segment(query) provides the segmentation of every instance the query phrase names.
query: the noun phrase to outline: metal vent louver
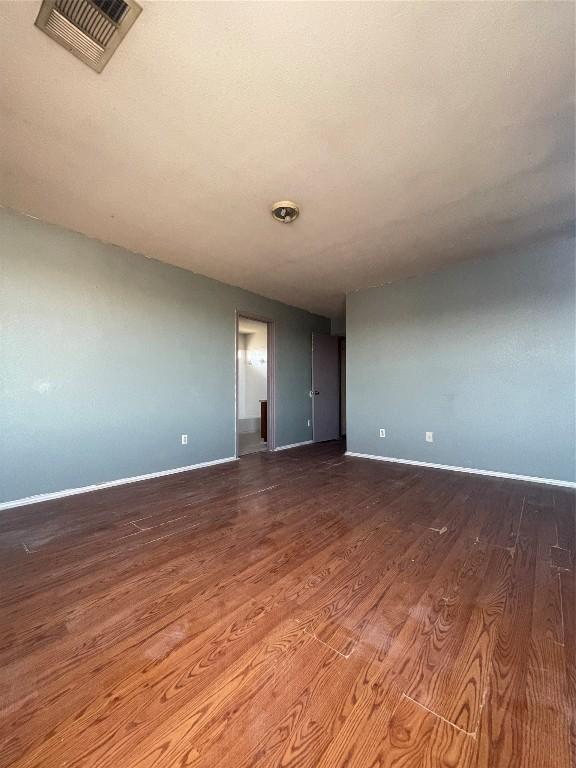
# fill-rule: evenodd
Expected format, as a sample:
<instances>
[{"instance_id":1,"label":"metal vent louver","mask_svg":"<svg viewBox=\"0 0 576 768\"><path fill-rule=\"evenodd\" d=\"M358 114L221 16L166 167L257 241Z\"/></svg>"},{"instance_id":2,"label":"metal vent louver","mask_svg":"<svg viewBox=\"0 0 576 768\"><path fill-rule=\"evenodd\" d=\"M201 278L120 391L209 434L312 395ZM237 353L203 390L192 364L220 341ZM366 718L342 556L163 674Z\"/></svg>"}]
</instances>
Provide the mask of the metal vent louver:
<instances>
[{"instance_id":1,"label":"metal vent louver","mask_svg":"<svg viewBox=\"0 0 576 768\"><path fill-rule=\"evenodd\" d=\"M141 12L141 7L133 0L43 0L35 25L97 72L101 72L117 47Z\"/></svg>"}]
</instances>

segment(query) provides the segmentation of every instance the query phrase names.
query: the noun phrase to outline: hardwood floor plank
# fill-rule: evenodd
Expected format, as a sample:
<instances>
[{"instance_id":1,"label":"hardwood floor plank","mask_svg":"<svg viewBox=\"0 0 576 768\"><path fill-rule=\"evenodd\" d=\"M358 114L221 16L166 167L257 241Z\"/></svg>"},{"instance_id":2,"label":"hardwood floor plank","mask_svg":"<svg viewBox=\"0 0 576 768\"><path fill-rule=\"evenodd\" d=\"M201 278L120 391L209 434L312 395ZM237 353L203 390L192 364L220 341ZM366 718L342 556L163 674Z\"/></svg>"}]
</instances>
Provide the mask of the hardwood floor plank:
<instances>
[{"instance_id":1,"label":"hardwood floor plank","mask_svg":"<svg viewBox=\"0 0 576 768\"><path fill-rule=\"evenodd\" d=\"M220 599L218 607L218 611L224 608L226 618L221 622L222 628L217 636L212 639L209 634L200 637L201 643L200 647L206 646L210 652L213 644L218 644L220 648L219 656L223 657L223 652L224 648L227 650L227 654L235 648L241 650L242 646L238 644L237 639L233 645L228 643L224 646L222 644L222 631L228 632L227 628L231 622L236 623L238 620L234 614L229 617L225 609L231 610L226 605L222 605ZM267 628L266 617L271 615L271 610L274 604L270 602L270 598L266 598L264 607L255 611L252 604L244 611L248 610L249 618L255 616L258 620L255 628L259 631L263 631ZM108 679L115 680L118 673L114 669L115 664L122 665L124 677L131 671L129 667L127 669L124 654L121 647L117 653L115 648L112 667L109 662L105 664L104 668ZM311 590L318 588L321 582L317 580L305 588L299 588L295 593L293 583L289 581L286 587L287 596L292 600L301 599L309 594ZM138 638L132 638L132 647L135 643L144 646L150 641L155 645L157 641L154 633L151 634L147 626L146 634L138 640ZM238 639L241 639L245 642L254 642L254 638L248 638L245 628ZM134 674L136 681L136 689L137 691L140 680L140 670L135 670ZM341 560L336 556L335 560L340 569L346 566L346 562ZM97 670L103 666L103 660L100 652L97 659ZM210 592L208 595L202 594L202 596L208 603L210 599ZM103 690L106 691L109 684L102 681ZM244 573L244 582L250 583L250 579L245 577L249 574ZM247 619L242 616L242 626L246 626ZM235 596L236 589L225 593ZM145 668L149 662L145 659L141 662ZM298 550L305 553L309 556L312 552L300 549ZM332 572L331 568L326 569L324 566L322 572ZM198 632L197 627L190 627L188 630ZM259 570L261 566L258 562L253 567ZM114 691L110 690L107 694L109 696L115 695ZM308 562L304 567L304 570L311 568ZM214 665L213 663L206 668L214 670ZM280 598L278 594L275 597L277 605ZM187 653L193 650L187 645L186 651ZM210 615L204 621L205 624L209 623ZM63 683L60 679L57 684L61 687ZM179 632L180 628L176 626L176 631ZM218 587L216 595L221 591ZM54 738L58 738L58 733L56 733ZM255 588L261 588L257 584ZM160 629L164 626L160 624ZM128 648L124 650L130 650L130 646ZM178 620L182 617L177 616ZM221 662L225 661L222 657ZM75 705L80 706L79 702Z\"/></svg>"},{"instance_id":2,"label":"hardwood floor plank","mask_svg":"<svg viewBox=\"0 0 576 768\"><path fill-rule=\"evenodd\" d=\"M574 561L574 493L522 483L343 457L339 442L270 454L254 454L232 464L6 511L0 518L0 767L153 768L249 768L371 768L378 766L569 768L575 763L576 619Z\"/></svg>"},{"instance_id":3,"label":"hardwood floor plank","mask_svg":"<svg viewBox=\"0 0 576 768\"><path fill-rule=\"evenodd\" d=\"M567 707L568 697L566 672L563 648L553 641L533 639L530 646L530 655L528 662L526 693L526 710L522 722L523 744L523 764L528 768L553 768L559 765L570 765L570 714Z\"/></svg>"},{"instance_id":4,"label":"hardwood floor plank","mask_svg":"<svg viewBox=\"0 0 576 768\"><path fill-rule=\"evenodd\" d=\"M568 713L570 709L562 645L557 640L563 636L562 613L549 561L542 560L537 556L542 550L540 536L549 543L550 521L542 516L553 514L552 505L539 503L538 490L532 487L515 548L510 583L503 615L499 627L488 694L481 721L475 765L488 767L569 766L568 743L569 720ZM558 690L558 701L554 700L553 690Z\"/></svg>"},{"instance_id":5,"label":"hardwood floor plank","mask_svg":"<svg viewBox=\"0 0 576 768\"><path fill-rule=\"evenodd\" d=\"M374 724L366 739L357 744L340 742L328 749L318 768L373 768L440 768L468 768L473 747L472 738L438 717L402 693L378 711L381 716L384 712L383 721Z\"/></svg>"}]
</instances>

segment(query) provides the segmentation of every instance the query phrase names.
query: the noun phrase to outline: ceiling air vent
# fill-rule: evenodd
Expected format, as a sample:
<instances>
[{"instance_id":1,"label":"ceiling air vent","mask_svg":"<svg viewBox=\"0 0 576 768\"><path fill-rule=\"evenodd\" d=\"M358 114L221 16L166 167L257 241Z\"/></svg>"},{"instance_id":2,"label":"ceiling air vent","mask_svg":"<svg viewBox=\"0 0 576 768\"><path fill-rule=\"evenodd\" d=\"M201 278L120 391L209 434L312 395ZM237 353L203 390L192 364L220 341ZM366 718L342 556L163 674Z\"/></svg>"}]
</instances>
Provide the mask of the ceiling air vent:
<instances>
[{"instance_id":1,"label":"ceiling air vent","mask_svg":"<svg viewBox=\"0 0 576 768\"><path fill-rule=\"evenodd\" d=\"M141 7L133 0L43 0L35 25L97 72L101 72L117 47L141 12Z\"/></svg>"}]
</instances>

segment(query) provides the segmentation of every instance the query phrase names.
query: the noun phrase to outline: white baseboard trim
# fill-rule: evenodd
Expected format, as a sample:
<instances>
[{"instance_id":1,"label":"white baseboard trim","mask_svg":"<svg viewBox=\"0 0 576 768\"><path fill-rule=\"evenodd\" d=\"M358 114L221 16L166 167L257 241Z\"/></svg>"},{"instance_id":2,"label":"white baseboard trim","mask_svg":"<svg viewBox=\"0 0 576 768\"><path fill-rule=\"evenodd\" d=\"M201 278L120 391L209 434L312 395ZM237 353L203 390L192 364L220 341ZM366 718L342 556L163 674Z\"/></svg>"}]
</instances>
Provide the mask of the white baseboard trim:
<instances>
[{"instance_id":1,"label":"white baseboard trim","mask_svg":"<svg viewBox=\"0 0 576 768\"><path fill-rule=\"evenodd\" d=\"M212 466L237 461L237 457L229 457L220 459L143 475L119 479L77 488L35 495L11 501L0 503L0 511L42 502L100 490L120 485L128 484Z\"/></svg>"},{"instance_id":2,"label":"white baseboard trim","mask_svg":"<svg viewBox=\"0 0 576 768\"><path fill-rule=\"evenodd\" d=\"M313 440L307 440L300 442L276 447L274 450L276 451L280 451L289 449L299 447L313 443Z\"/></svg>"},{"instance_id":3,"label":"white baseboard trim","mask_svg":"<svg viewBox=\"0 0 576 768\"><path fill-rule=\"evenodd\" d=\"M347 451L345 455L351 457L418 466L465 473L483 475L501 478L540 483L570 488L576 488L576 482L566 481L507 473L502 472L446 465L420 461L373 455Z\"/></svg>"}]
</instances>

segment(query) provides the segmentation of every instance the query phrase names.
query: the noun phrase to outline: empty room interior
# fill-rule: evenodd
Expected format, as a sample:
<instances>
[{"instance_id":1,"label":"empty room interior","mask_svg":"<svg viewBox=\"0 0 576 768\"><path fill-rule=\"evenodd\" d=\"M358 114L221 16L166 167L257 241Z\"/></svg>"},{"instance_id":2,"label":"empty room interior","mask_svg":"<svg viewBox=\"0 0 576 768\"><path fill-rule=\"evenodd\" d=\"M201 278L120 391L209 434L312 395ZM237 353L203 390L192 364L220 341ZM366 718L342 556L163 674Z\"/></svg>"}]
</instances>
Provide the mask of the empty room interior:
<instances>
[{"instance_id":1,"label":"empty room interior","mask_svg":"<svg viewBox=\"0 0 576 768\"><path fill-rule=\"evenodd\" d=\"M557 0L205 1L183 0L0 0L0 768L576 768L576 322L575 3Z\"/></svg>"}]
</instances>

